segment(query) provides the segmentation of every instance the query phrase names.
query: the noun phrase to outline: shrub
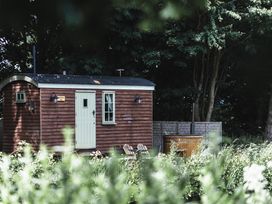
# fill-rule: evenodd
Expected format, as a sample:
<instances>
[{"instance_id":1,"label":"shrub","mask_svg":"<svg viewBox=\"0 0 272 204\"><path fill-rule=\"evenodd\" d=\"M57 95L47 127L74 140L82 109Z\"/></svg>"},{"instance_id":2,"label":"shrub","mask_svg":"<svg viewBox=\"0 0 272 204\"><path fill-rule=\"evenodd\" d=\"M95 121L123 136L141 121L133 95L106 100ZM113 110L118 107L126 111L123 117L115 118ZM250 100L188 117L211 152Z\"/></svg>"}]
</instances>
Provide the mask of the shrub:
<instances>
[{"instance_id":1,"label":"shrub","mask_svg":"<svg viewBox=\"0 0 272 204\"><path fill-rule=\"evenodd\" d=\"M176 157L173 152L168 155L160 154L131 160L112 152L109 157L102 158L94 157L84 157L73 153L71 143L67 139L66 150L57 161L46 147L42 146L38 152L34 153L29 145L23 144L23 148L11 155L2 154L0 158L0 203L36 203L118 203L184 203L192 201L196 203L267 203L271 202L272 159L271 161L272 145L268 143L243 145L236 147L230 146L224 147L217 153L205 150L189 158ZM66 134L71 136L72 131L66 131Z\"/></svg>"}]
</instances>

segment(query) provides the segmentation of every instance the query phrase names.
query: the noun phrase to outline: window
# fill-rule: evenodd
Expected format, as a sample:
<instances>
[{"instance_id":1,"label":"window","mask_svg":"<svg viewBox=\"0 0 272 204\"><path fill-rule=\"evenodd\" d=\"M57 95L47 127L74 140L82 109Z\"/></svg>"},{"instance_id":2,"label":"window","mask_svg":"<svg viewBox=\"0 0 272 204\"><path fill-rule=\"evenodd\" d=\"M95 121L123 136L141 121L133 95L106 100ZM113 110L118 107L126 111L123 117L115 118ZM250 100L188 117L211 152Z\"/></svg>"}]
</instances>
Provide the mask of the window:
<instances>
[{"instance_id":1,"label":"window","mask_svg":"<svg viewBox=\"0 0 272 204\"><path fill-rule=\"evenodd\" d=\"M20 92L16 92L16 103L26 103L26 93L23 91L18 91Z\"/></svg>"},{"instance_id":2,"label":"window","mask_svg":"<svg viewBox=\"0 0 272 204\"><path fill-rule=\"evenodd\" d=\"M115 124L115 92L105 91L102 95L102 123L105 124Z\"/></svg>"},{"instance_id":3,"label":"window","mask_svg":"<svg viewBox=\"0 0 272 204\"><path fill-rule=\"evenodd\" d=\"M88 107L88 99L83 99L83 107L86 108Z\"/></svg>"}]
</instances>

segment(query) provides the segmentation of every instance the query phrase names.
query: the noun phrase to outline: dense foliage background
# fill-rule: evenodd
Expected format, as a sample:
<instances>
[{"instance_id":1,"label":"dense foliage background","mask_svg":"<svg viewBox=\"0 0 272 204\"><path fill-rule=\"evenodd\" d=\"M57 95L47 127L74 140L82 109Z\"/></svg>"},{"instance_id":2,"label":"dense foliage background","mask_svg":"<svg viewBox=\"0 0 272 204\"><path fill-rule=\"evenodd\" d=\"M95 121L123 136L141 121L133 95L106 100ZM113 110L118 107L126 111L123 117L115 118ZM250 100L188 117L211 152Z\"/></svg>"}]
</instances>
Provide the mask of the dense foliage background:
<instances>
[{"instance_id":1,"label":"dense foliage background","mask_svg":"<svg viewBox=\"0 0 272 204\"><path fill-rule=\"evenodd\" d=\"M203 121L218 120L223 121L224 130L228 135L264 134L268 120L270 89L272 74L270 55L271 51L271 0L225 1L212 0L202 1L180 1L176 0L147 2L139 0L129 4L125 1L119 0L82 1L28 0L0 0L0 80L15 72L33 72L33 58L32 49L35 44L37 51L37 73L60 73L65 69L71 74L91 74L118 75L115 69L125 69L124 76L140 76L148 78L156 83L156 90L154 100L154 120L191 120L193 113L196 120ZM193 102L196 105L192 114Z\"/></svg>"}]
</instances>

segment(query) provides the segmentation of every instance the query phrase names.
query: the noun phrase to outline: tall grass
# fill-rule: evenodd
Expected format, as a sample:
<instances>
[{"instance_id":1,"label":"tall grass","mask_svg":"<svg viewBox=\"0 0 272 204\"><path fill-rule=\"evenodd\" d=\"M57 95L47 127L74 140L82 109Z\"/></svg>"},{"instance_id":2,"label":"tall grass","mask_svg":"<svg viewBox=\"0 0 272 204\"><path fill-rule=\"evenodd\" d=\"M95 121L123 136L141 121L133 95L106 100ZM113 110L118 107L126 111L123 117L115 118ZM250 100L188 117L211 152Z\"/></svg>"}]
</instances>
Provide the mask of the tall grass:
<instances>
[{"instance_id":1,"label":"tall grass","mask_svg":"<svg viewBox=\"0 0 272 204\"><path fill-rule=\"evenodd\" d=\"M268 143L246 145L237 147L231 146L223 147L219 152L204 150L189 158L178 157L172 152L168 155L161 154L148 157L140 157L136 160L128 159L122 155L118 155L112 152L110 156L105 158L96 158L84 157L73 153L71 141L67 140L66 148L60 159L56 160L51 152L42 145L39 152L34 153L29 145L25 146L15 154L11 155L2 154L0 161L0 203L10 203L14 204L25 203L61 203L65 204L74 203L119 203L185 203L189 202L210 204L215 203L271 203L272 182L272 145ZM72 135L72 131L66 131L67 138Z\"/></svg>"}]
</instances>

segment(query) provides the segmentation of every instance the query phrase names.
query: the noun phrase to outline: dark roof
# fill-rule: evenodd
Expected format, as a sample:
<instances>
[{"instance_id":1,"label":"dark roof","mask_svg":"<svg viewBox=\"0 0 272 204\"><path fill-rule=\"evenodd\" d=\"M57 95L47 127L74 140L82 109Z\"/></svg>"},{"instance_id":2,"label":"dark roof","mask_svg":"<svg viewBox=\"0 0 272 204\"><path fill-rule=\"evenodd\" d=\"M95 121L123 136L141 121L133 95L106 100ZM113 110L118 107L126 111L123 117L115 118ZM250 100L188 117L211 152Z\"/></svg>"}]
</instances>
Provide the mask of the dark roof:
<instances>
[{"instance_id":1,"label":"dark roof","mask_svg":"<svg viewBox=\"0 0 272 204\"><path fill-rule=\"evenodd\" d=\"M80 84L101 85L118 85L139 86L153 86L156 85L152 82L148 80L142 78L130 77L123 77L103 76L99 76L77 75L72 75L50 74L36 74L29 73L25 74L19 74L21 75L30 77L33 80L38 83L62 84Z\"/></svg>"}]
</instances>

